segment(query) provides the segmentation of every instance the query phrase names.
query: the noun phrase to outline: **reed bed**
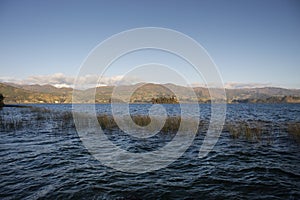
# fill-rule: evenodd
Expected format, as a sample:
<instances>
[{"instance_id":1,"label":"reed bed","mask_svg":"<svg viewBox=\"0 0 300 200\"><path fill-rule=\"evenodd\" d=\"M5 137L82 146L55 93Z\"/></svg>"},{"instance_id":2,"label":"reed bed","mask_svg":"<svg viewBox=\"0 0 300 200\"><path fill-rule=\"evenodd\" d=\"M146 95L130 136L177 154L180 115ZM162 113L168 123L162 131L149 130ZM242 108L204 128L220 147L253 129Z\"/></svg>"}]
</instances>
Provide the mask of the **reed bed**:
<instances>
[{"instance_id":1,"label":"reed bed","mask_svg":"<svg viewBox=\"0 0 300 200\"><path fill-rule=\"evenodd\" d=\"M139 126L144 127L149 126L147 127L151 130L156 130L154 129L158 126L155 126L161 123L160 118L152 118L152 122L150 117L146 115L135 115L130 118L131 119L125 118L121 118L118 120L123 120L126 124L126 120L128 120L128 125L129 123L130 125L129 120L132 120L135 124ZM113 129L118 128L118 125L112 116L108 115L98 115L97 118L101 128L106 129ZM180 117L168 117L161 131L164 132L170 132L177 131L179 127L181 119Z\"/></svg>"},{"instance_id":2,"label":"reed bed","mask_svg":"<svg viewBox=\"0 0 300 200\"><path fill-rule=\"evenodd\" d=\"M290 136L292 136L293 139L300 143L300 122L295 122L293 123L289 123L287 126L287 131Z\"/></svg>"},{"instance_id":3,"label":"reed bed","mask_svg":"<svg viewBox=\"0 0 300 200\"><path fill-rule=\"evenodd\" d=\"M24 127L24 124L22 120L19 120L11 116L12 117L5 117L4 119L4 117L0 115L0 130L6 131L10 131L14 130L12 131L18 130Z\"/></svg>"},{"instance_id":4,"label":"reed bed","mask_svg":"<svg viewBox=\"0 0 300 200\"><path fill-rule=\"evenodd\" d=\"M58 128L62 130L69 128L75 128L75 126L72 112L68 111L61 112L49 110L44 108L33 107L31 108L22 108L20 112L21 117L18 117L11 114L10 115L2 111L0 113L0 131L15 131L23 128L34 127L35 125L40 126L44 124L51 123L55 124L54 129ZM252 142L260 142L266 139L270 140L275 129L269 127L274 125L270 122L252 121L244 121L226 121L223 131L229 133L230 137L235 140L240 139ZM168 116L160 131L162 133L176 133L179 129L183 131L192 132L191 127L198 125L198 131L207 130L208 121L201 121L199 122L192 119L184 119L179 116ZM126 120L132 120L136 125L149 128L151 131L155 130L162 121L161 117L155 117L151 118L146 115L135 115ZM295 122L285 123L276 124L277 129L284 133L288 134L294 140L300 143L300 122ZM97 116L97 120L102 129L108 131L114 129L118 129L119 127L112 115L102 114ZM89 120L92 116L85 114L81 114L81 118L77 119L84 127L89 125Z\"/></svg>"},{"instance_id":5,"label":"reed bed","mask_svg":"<svg viewBox=\"0 0 300 200\"><path fill-rule=\"evenodd\" d=\"M192 119L184 119L184 124L183 122L182 124L183 120L180 116L170 116L166 118L162 128L161 128L160 132L165 133L173 133L179 131L177 130L185 131L189 131L193 128L190 127L196 127L198 122L196 120ZM131 119L125 118L123 118L123 124L127 120L130 125L129 120L131 120L137 125L142 127L146 127L148 131L155 131L160 125L163 121L164 119L159 117L155 117L151 118L149 116L145 115L135 115L130 118ZM100 125L102 129L116 129L119 127L118 125L112 116L108 115L99 115L97 118Z\"/></svg>"},{"instance_id":6,"label":"reed bed","mask_svg":"<svg viewBox=\"0 0 300 200\"><path fill-rule=\"evenodd\" d=\"M238 139L240 138L245 139L249 141L261 141L263 137L264 129L264 124L260 122L254 122L241 121L237 122L230 122L226 123L224 129L228 132L229 132L231 137L234 139Z\"/></svg>"}]
</instances>

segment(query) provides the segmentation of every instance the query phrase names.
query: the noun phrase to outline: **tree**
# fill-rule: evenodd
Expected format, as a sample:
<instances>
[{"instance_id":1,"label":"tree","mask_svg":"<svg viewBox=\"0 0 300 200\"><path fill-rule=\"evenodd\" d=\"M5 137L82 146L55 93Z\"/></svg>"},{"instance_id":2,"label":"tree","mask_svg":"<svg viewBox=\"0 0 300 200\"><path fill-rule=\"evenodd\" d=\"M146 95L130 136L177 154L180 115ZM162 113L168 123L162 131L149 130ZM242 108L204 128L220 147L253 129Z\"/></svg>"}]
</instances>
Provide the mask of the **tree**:
<instances>
[{"instance_id":1,"label":"tree","mask_svg":"<svg viewBox=\"0 0 300 200\"><path fill-rule=\"evenodd\" d=\"M4 105L4 97L1 93L0 95L0 107L3 107Z\"/></svg>"}]
</instances>

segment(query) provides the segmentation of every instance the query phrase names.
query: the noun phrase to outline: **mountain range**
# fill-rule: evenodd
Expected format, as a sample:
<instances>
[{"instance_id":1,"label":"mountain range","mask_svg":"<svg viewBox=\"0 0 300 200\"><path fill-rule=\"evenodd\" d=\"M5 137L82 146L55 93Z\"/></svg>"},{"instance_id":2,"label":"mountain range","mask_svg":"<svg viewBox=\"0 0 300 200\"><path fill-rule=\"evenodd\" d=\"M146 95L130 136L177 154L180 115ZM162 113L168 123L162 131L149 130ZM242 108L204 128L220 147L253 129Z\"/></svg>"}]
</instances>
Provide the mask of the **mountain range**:
<instances>
[{"instance_id":1,"label":"mountain range","mask_svg":"<svg viewBox=\"0 0 300 200\"><path fill-rule=\"evenodd\" d=\"M73 88L58 88L51 85L20 85L12 83L0 83L0 92L5 98L4 102L7 104L41 103L72 103L72 98ZM130 85L118 86L122 94L129 94L129 93L133 87L137 87L130 99L130 103L151 103L154 99L164 97L172 97L175 95L171 90L177 91L177 97L180 101L188 103L198 102L203 103L210 103L210 97L208 89L203 87L194 87L193 90L197 97L188 95L187 91L189 88L182 86L171 84L155 84L151 83L143 84L140 83L136 85ZM226 89L227 102L230 103L300 103L300 89L288 89L272 87L264 87L262 88ZM96 97L95 99L96 103L108 103L111 101L111 97L114 87L115 86L102 86L96 88ZM83 93L95 89L94 87L90 89L79 91ZM93 103L92 100L85 103Z\"/></svg>"}]
</instances>

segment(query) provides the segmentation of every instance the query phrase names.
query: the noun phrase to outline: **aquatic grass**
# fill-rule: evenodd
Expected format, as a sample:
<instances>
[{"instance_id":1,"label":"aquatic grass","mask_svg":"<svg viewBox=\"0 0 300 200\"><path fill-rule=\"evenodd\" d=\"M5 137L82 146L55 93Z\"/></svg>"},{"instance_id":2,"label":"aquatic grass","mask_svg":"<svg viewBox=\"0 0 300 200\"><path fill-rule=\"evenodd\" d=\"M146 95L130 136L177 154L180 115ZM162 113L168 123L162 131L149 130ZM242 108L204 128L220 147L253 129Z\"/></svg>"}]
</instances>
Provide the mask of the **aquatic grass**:
<instances>
[{"instance_id":1,"label":"aquatic grass","mask_svg":"<svg viewBox=\"0 0 300 200\"><path fill-rule=\"evenodd\" d=\"M12 117L14 116L6 117L4 119L4 117L0 115L0 129L4 131L15 131L22 128L24 125L23 121L19 119Z\"/></svg>"},{"instance_id":2,"label":"aquatic grass","mask_svg":"<svg viewBox=\"0 0 300 200\"><path fill-rule=\"evenodd\" d=\"M230 133L230 136L234 139L242 138L248 141L258 141L258 142L262 140L263 132L263 124L259 122L254 122L241 121L237 122L227 122L225 125L225 130Z\"/></svg>"},{"instance_id":3,"label":"aquatic grass","mask_svg":"<svg viewBox=\"0 0 300 200\"><path fill-rule=\"evenodd\" d=\"M44 113L44 114L48 113L52 113L53 111L49 109L40 107L36 107L33 106L29 107L28 107L24 109L28 110L32 113Z\"/></svg>"},{"instance_id":4,"label":"aquatic grass","mask_svg":"<svg viewBox=\"0 0 300 200\"><path fill-rule=\"evenodd\" d=\"M98 115L97 117L99 124L100 125L102 129L110 129L117 128L118 126L114 120L112 116L106 115Z\"/></svg>"},{"instance_id":5,"label":"aquatic grass","mask_svg":"<svg viewBox=\"0 0 300 200\"><path fill-rule=\"evenodd\" d=\"M183 119L179 116L170 116L165 119L162 118L158 116L150 118L148 115L134 115L129 118L127 117L121 118L123 117L119 117L119 120L123 123L127 125L128 125L132 124L128 121L133 121L136 125L147 128L145 130L153 131L157 130L158 127L161 127L161 123L165 120L165 121L162 127L159 131L163 133L172 133L176 132L180 129L182 131L188 132L195 131L191 129L198 126L197 125L199 122L194 119L184 119L184 122ZM100 125L102 129L115 129L119 128L119 126L111 115L98 115L97 118ZM129 129L134 127L126 127L129 128Z\"/></svg>"},{"instance_id":6,"label":"aquatic grass","mask_svg":"<svg viewBox=\"0 0 300 200\"><path fill-rule=\"evenodd\" d=\"M163 127L161 131L164 132L175 132L179 130L179 128L181 121L181 117L179 116L171 116L167 118Z\"/></svg>"},{"instance_id":7,"label":"aquatic grass","mask_svg":"<svg viewBox=\"0 0 300 200\"><path fill-rule=\"evenodd\" d=\"M225 127L230 134L230 136L234 139L238 139L240 136L240 130L235 126L237 125L231 124L227 124Z\"/></svg>"},{"instance_id":8,"label":"aquatic grass","mask_svg":"<svg viewBox=\"0 0 300 200\"><path fill-rule=\"evenodd\" d=\"M287 127L287 131L290 136L292 136L292 137L295 141L300 142L300 122L296 122L292 123L288 123Z\"/></svg>"},{"instance_id":9,"label":"aquatic grass","mask_svg":"<svg viewBox=\"0 0 300 200\"><path fill-rule=\"evenodd\" d=\"M73 112L69 111L55 111L38 107L30 107L28 108L21 108L20 111L21 115L15 115L3 110L0 113L0 127L1 131L15 131L27 127L39 127L52 123L53 130L61 130L65 131L71 128L75 128L75 119L81 128L89 127L94 121L93 116L86 113L77 113L78 118L73 118ZM235 121L226 121L223 131L228 133L233 140L240 139L251 142L261 142L265 141L269 144L277 137L278 133L283 134L289 134L290 138L300 143L300 122L293 122L289 123L281 122L276 123L261 121L251 121L237 120ZM133 115L128 118L123 119L125 124L131 124L125 120L133 121L137 125L145 128L144 130L154 131L161 127L158 131L164 134L171 134L175 133L179 130L188 133L194 132L193 127L197 127L199 132L206 134L206 131L209 124L209 120L203 120L199 122L195 119L178 116L169 116L165 119L163 119L159 116L155 116L151 118L147 115ZM97 115L97 120L102 129L107 131L119 129L119 127L112 115L105 114ZM164 122L163 126L160 125Z\"/></svg>"},{"instance_id":10,"label":"aquatic grass","mask_svg":"<svg viewBox=\"0 0 300 200\"><path fill-rule=\"evenodd\" d=\"M46 119L45 114L41 112L37 112L35 116L35 120L37 121L41 121Z\"/></svg>"},{"instance_id":11,"label":"aquatic grass","mask_svg":"<svg viewBox=\"0 0 300 200\"><path fill-rule=\"evenodd\" d=\"M149 116L147 115L135 115L130 117L132 118L132 119L134 123L140 126L144 127L150 124L151 122L151 120Z\"/></svg>"},{"instance_id":12,"label":"aquatic grass","mask_svg":"<svg viewBox=\"0 0 300 200\"><path fill-rule=\"evenodd\" d=\"M73 116L72 112L64 111L66 112L58 113L58 117L61 118L61 121L66 123L70 123L68 122L73 121Z\"/></svg>"},{"instance_id":13,"label":"aquatic grass","mask_svg":"<svg viewBox=\"0 0 300 200\"><path fill-rule=\"evenodd\" d=\"M0 114L0 129L3 131L15 131L23 128L32 127L40 127L44 124L50 123L57 124L57 122L61 121L61 127L63 128L71 122L73 122L73 120L70 116L73 114L70 112L57 112L49 110L44 108L34 107L27 107L25 108L19 108L20 110L21 115L15 115L15 113L8 111L3 112L3 110Z\"/></svg>"},{"instance_id":14,"label":"aquatic grass","mask_svg":"<svg viewBox=\"0 0 300 200\"><path fill-rule=\"evenodd\" d=\"M146 127L146 125L150 132L151 131L156 130L156 129L161 122L162 119L158 117L153 117L152 120L149 116L145 115L135 115L130 117L130 119L126 117L122 118L123 122L126 123L126 121L131 120L137 125L142 127ZM112 129L119 128L118 125L114 119L113 116L107 115L98 115L97 118L100 125L102 129ZM167 132L174 131L178 130L180 123L180 117L168 117L162 129L160 130L163 132ZM130 124L129 122L126 124Z\"/></svg>"}]
</instances>

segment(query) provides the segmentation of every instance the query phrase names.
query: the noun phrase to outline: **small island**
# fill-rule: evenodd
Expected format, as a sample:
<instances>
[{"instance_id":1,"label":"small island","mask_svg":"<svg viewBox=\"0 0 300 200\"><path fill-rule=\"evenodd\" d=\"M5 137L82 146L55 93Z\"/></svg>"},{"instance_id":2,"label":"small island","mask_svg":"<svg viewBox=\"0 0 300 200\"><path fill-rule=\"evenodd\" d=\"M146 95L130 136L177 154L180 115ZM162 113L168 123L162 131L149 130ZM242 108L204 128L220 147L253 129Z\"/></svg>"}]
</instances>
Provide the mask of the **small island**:
<instances>
[{"instance_id":1,"label":"small island","mask_svg":"<svg viewBox=\"0 0 300 200\"><path fill-rule=\"evenodd\" d=\"M166 97L162 96L157 98L152 98L152 101L151 99L152 104L178 104L179 102L177 98L175 97L177 96Z\"/></svg>"}]
</instances>

